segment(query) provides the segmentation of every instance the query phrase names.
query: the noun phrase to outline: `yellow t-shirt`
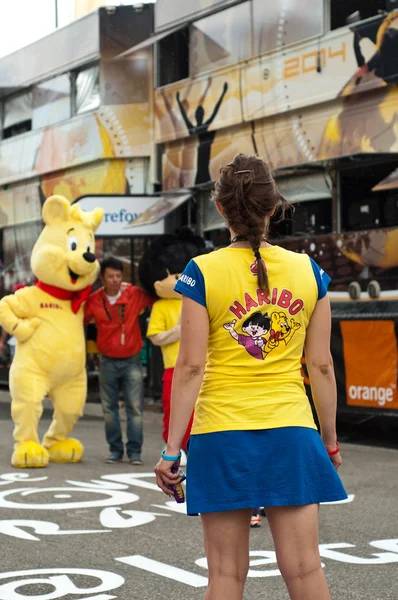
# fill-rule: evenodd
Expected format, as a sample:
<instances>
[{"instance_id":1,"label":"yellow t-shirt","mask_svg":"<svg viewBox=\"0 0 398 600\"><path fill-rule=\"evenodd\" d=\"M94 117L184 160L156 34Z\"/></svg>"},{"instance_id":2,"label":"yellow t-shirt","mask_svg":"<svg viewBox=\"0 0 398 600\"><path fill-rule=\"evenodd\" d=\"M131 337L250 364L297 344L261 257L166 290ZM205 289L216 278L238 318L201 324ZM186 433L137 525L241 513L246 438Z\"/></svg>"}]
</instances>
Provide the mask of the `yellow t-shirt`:
<instances>
[{"instance_id":1,"label":"yellow t-shirt","mask_svg":"<svg viewBox=\"0 0 398 600\"><path fill-rule=\"evenodd\" d=\"M155 302L152 308L147 334L147 338L169 330L176 326L179 320L181 311L181 300L177 298L178 299L160 299ZM162 346L161 347L164 365L165 369L174 368L176 363L179 349L179 341Z\"/></svg>"},{"instance_id":2,"label":"yellow t-shirt","mask_svg":"<svg viewBox=\"0 0 398 600\"><path fill-rule=\"evenodd\" d=\"M307 255L294 253L277 246L260 249L267 267L270 287L269 297L258 288L255 262L252 250L245 248L225 248L209 254L199 256L191 261L177 283L175 290L193 299L207 308L210 326L205 374L196 405L192 434L231 430L254 430L290 426L301 426L316 428L301 374L301 361L307 326L319 296L319 290L310 259Z\"/></svg>"}]
</instances>

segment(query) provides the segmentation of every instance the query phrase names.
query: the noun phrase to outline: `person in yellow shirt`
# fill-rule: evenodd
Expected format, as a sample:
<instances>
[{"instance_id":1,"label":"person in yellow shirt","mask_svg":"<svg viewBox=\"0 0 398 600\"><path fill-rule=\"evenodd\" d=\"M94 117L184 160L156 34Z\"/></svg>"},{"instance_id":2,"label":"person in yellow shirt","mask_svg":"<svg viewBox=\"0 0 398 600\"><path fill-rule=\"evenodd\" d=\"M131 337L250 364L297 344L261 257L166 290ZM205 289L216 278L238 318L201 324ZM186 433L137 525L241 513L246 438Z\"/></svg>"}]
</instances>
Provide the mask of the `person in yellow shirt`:
<instances>
[{"instance_id":1,"label":"person in yellow shirt","mask_svg":"<svg viewBox=\"0 0 398 600\"><path fill-rule=\"evenodd\" d=\"M200 236L196 236L188 229L184 228L176 235L167 234L156 238L144 255L139 266L139 276L142 284L150 294L159 298L152 307L147 333L148 339L155 345L161 347L164 369L162 384L163 426L163 439L167 443L169 427L172 380L179 349L180 331L181 295L173 290L177 281L190 260L205 250L205 242ZM182 441L182 448L185 452L190 434L192 422L191 418Z\"/></svg>"},{"instance_id":2,"label":"person in yellow shirt","mask_svg":"<svg viewBox=\"0 0 398 600\"><path fill-rule=\"evenodd\" d=\"M155 469L157 484L169 496L171 486L182 482L179 466L181 442L193 408L195 412L188 452L186 485L187 514L201 516L209 574L206 600L242 600L249 564L249 537L252 509L263 505L274 541L278 565L292 600L331 600L322 568L318 545L319 503L346 499L347 495L336 470L342 462L336 432L337 391L330 349L331 316L327 288L331 278L306 255L269 244L267 240L269 220L276 210L283 212L289 204L280 195L269 167L257 156L237 155L232 162L221 168L213 198L230 231L231 246L191 260L174 288L182 294L181 343L174 375L168 443ZM301 373L301 362L304 346L321 436L317 431Z\"/></svg>"}]
</instances>

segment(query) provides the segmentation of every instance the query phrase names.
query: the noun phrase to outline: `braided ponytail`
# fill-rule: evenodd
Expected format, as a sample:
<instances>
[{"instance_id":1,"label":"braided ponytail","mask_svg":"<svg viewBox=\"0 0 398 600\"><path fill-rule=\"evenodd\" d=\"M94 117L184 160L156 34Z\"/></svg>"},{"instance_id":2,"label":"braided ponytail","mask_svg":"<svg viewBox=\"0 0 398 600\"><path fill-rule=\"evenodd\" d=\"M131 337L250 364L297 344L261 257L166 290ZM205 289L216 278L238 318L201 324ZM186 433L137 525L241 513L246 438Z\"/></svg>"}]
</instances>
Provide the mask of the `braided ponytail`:
<instances>
[{"instance_id":1,"label":"braided ponytail","mask_svg":"<svg viewBox=\"0 0 398 600\"><path fill-rule=\"evenodd\" d=\"M258 286L260 289L265 291L268 297L270 291L269 287L268 274L265 261L262 259L259 247L255 248L252 246L253 250L256 261L257 270ZM260 242L261 244L261 239Z\"/></svg>"},{"instance_id":2,"label":"braided ponytail","mask_svg":"<svg viewBox=\"0 0 398 600\"><path fill-rule=\"evenodd\" d=\"M274 211L279 207L282 219L290 204L280 196L269 166L258 157L238 154L232 162L220 169L220 176L216 184L212 199L219 204L228 225L240 238L248 241L253 251L257 268L258 286L268 294L270 289L266 264L260 253L261 242L265 241L269 226L269 220Z\"/></svg>"}]
</instances>

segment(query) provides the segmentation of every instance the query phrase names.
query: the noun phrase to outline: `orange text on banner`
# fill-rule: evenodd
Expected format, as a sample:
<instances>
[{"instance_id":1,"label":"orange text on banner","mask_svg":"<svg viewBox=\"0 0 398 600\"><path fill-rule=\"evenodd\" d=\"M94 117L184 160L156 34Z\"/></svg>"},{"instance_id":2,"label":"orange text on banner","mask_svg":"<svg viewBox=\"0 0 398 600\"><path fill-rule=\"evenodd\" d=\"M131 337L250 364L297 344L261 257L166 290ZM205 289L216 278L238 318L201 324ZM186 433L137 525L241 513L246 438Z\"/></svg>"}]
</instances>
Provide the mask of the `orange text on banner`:
<instances>
[{"instance_id":1,"label":"orange text on banner","mask_svg":"<svg viewBox=\"0 0 398 600\"><path fill-rule=\"evenodd\" d=\"M397 382L397 341L393 321L359 321L344 321L340 323L343 340L347 404L351 406L371 407L381 409L398 409Z\"/></svg>"}]
</instances>

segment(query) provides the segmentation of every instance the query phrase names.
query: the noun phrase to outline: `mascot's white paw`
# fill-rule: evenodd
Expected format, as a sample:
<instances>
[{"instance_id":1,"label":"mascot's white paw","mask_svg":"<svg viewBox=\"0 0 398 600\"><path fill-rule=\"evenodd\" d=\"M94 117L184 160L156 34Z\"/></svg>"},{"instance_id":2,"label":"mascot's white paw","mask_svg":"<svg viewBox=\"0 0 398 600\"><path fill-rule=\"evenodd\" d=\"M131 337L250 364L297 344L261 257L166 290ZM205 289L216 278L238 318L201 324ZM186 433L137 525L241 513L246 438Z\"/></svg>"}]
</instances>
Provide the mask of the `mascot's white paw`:
<instances>
[{"instance_id":1,"label":"mascot's white paw","mask_svg":"<svg viewBox=\"0 0 398 600\"><path fill-rule=\"evenodd\" d=\"M39 468L46 467L48 463L49 457L47 450L39 444L31 441L19 443L15 445L11 461L12 466L19 468Z\"/></svg>"},{"instance_id":2,"label":"mascot's white paw","mask_svg":"<svg viewBox=\"0 0 398 600\"><path fill-rule=\"evenodd\" d=\"M81 461L84 453L84 448L82 444L77 440L73 438L65 438L67 439L58 442L48 448L49 460L56 463L76 463Z\"/></svg>"}]
</instances>

